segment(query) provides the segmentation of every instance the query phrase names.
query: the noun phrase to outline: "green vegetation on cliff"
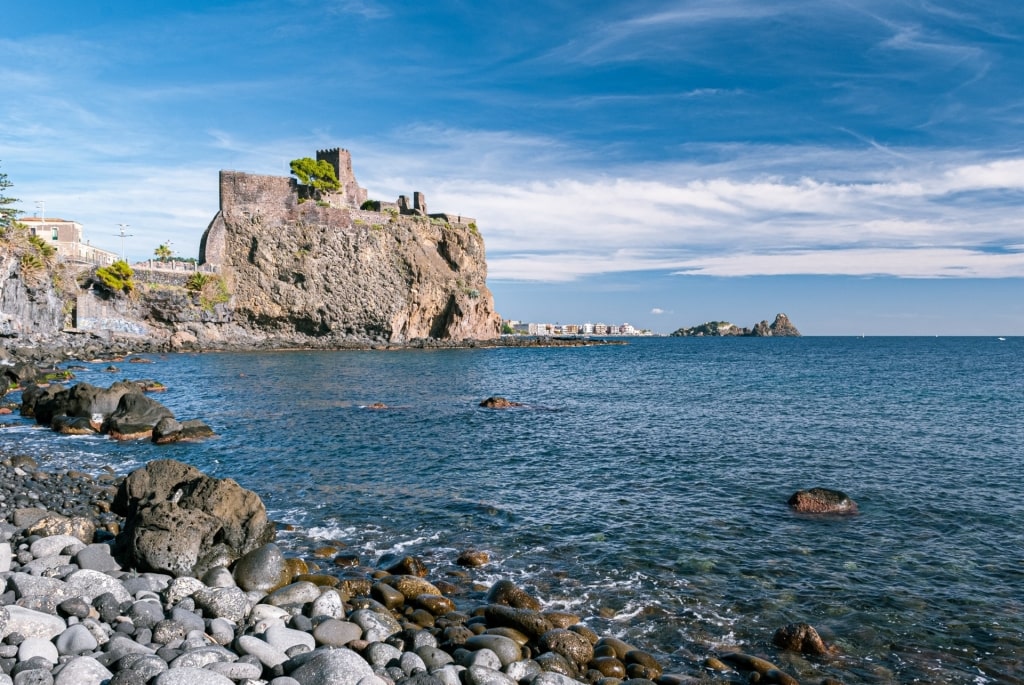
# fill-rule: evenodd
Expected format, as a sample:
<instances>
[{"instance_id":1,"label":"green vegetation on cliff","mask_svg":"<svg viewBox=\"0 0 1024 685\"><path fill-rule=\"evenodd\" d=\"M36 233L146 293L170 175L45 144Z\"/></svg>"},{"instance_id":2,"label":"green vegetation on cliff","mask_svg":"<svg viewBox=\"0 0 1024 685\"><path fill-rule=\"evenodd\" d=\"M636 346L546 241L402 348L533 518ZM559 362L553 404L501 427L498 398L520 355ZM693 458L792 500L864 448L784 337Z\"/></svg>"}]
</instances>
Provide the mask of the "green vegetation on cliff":
<instances>
[{"instance_id":1,"label":"green vegetation on cliff","mask_svg":"<svg viewBox=\"0 0 1024 685\"><path fill-rule=\"evenodd\" d=\"M17 199L6 196L6 190L13 185L8 179L6 173L0 172L0 232L5 233L14 223L18 214L17 210L10 206L17 201Z\"/></svg>"},{"instance_id":2,"label":"green vegetation on cliff","mask_svg":"<svg viewBox=\"0 0 1024 685\"><path fill-rule=\"evenodd\" d=\"M134 273L127 261L119 260L108 266L97 269L96 274L102 284L113 294L122 293L129 294L135 289L135 284L133 279Z\"/></svg>"},{"instance_id":3,"label":"green vegetation on cliff","mask_svg":"<svg viewBox=\"0 0 1024 685\"><path fill-rule=\"evenodd\" d=\"M319 192L327 192L339 190L341 186L334 168L327 160L317 160L307 157L290 161L290 167L291 173L296 176L301 183L308 186Z\"/></svg>"}]
</instances>

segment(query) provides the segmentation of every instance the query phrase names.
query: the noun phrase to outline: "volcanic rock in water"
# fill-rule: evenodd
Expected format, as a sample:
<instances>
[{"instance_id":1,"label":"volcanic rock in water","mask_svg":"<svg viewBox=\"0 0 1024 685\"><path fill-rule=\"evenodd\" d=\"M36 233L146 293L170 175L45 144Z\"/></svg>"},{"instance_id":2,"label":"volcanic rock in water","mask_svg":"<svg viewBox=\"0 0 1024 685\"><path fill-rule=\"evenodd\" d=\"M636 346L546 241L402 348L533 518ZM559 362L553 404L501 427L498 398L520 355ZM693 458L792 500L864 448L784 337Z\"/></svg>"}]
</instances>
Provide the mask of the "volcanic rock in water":
<instances>
[{"instance_id":1,"label":"volcanic rock in water","mask_svg":"<svg viewBox=\"0 0 1024 685\"><path fill-rule=\"evenodd\" d=\"M857 504L843 492L825 488L811 488L813 489L796 491L789 499L787 504L795 511L799 513L826 514L858 514Z\"/></svg>"},{"instance_id":2,"label":"volcanic rock in water","mask_svg":"<svg viewBox=\"0 0 1024 685\"><path fill-rule=\"evenodd\" d=\"M794 623L778 628L773 637L773 644L779 648L814 655L821 655L828 654L830 650L813 627L805 623Z\"/></svg>"},{"instance_id":3,"label":"volcanic rock in water","mask_svg":"<svg viewBox=\"0 0 1024 685\"><path fill-rule=\"evenodd\" d=\"M511 401L503 397L496 396L492 396L480 402L479 406L481 407L493 409L499 409L523 406L522 403Z\"/></svg>"},{"instance_id":4,"label":"volcanic rock in water","mask_svg":"<svg viewBox=\"0 0 1024 685\"><path fill-rule=\"evenodd\" d=\"M164 417L174 418L173 413L167 407L148 397L136 388L136 390L125 394L121 397L115 410L104 422L103 431L115 437L151 437L153 427Z\"/></svg>"},{"instance_id":5,"label":"volcanic rock in water","mask_svg":"<svg viewBox=\"0 0 1024 685\"><path fill-rule=\"evenodd\" d=\"M474 568L483 566L489 563L490 559L489 554L485 551L469 549L462 552L456 560L456 564L461 566Z\"/></svg>"},{"instance_id":6,"label":"volcanic rock in water","mask_svg":"<svg viewBox=\"0 0 1024 685\"><path fill-rule=\"evenodd\" d=\"M164 417L157 422L152 431L152 439L155 444L167 444L177 442L196 442L217 436L213 430L201 420L196 419L179 422L171 417Z\"/></svg>"},{"instance_id":7,"label":"volcanic rock in water","mask_svg":"<svg viewBox=\"0 0 1024 685\"><path fill-rule=\"evenodd\" d=\"M231 479L215 479L193 467L173 460L156 460L128 475L120 485L112 506L114 512L126 518L124 530L117 540L125 559L131 567L199 577L216 565L226 566L245 554L273 540L275 527L267 518L265 506L256 494L243 488Z\"/></svg>"}]
</instances>

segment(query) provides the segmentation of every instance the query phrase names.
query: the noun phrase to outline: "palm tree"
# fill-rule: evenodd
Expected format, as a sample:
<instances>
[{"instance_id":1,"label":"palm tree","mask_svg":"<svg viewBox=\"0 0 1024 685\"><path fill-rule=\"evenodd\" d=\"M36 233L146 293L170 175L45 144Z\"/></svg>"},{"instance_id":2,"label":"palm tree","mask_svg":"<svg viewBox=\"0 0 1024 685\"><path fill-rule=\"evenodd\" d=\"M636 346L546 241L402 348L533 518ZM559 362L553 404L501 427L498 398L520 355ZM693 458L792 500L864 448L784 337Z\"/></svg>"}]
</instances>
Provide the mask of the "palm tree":
<instances>
[{"instance_id":1,"label":"palm tree","mask_svg":"<svg viewBox=\"0 0 1024 685\"><path fill-rule=\"evenodd\" d=\"M154 250L154 253L158 260L162 262L166 262L172 257L173 253L168 243L163 243Z\"/></svg>"}]
</instances>

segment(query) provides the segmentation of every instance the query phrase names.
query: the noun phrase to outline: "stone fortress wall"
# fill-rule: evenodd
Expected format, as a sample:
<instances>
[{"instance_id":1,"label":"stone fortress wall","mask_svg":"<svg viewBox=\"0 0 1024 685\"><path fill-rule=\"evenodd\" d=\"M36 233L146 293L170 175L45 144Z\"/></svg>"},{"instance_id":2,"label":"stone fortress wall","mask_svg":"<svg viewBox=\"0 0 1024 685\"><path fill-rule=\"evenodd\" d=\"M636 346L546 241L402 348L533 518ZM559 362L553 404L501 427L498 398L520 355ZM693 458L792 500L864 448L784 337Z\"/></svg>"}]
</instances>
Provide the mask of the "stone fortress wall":
<instances>
[{"instance_id":1,"label":"stone fortress wall","mask_svg":"<svg viewBox=\"0 0 1024 685\"><path fill-rule=\"evenodd\" d=\"M215 266L224 263L226 246L224 215L239 211L245 214L246 210L240 208L258 205L291 209L304 201L312 201L308 188L299 184L295 178L252 174L237 171L221 170L220 175L220 209L202 236L199 253L199 264ZM326 160L333 166L341 186L338 191L322 194L318 201L327 203L331 207L349 209L354 220L370 225L387 225L391 216L419 216L447 223L475 226L476 218L447 213L428 214L425 193L415 191L411 205L407 196L401 194L396 202L374 201L367 203L367 190L359 186L352 169L350 151L340 148L316 151L317 160ZM251 222L259 222L261 217L245 215Z\"/></svg>"}]
</instances>

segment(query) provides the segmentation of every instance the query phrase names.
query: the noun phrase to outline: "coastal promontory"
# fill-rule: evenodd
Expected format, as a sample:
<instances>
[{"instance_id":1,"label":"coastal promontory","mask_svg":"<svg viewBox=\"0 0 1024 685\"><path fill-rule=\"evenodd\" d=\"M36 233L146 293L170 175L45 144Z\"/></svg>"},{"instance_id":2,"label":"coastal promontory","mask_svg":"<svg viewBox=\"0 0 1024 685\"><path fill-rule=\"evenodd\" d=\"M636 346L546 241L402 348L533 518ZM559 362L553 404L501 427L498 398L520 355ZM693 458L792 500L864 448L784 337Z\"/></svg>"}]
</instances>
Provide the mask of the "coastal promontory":
<instances>
[{"instance_id":1,"label":"coastal promontory","mask_svg":"<svg viewBox=\"0 0 1024 685\"><path fill-rule=\"evenodd\" d=\"M450 212L428 212L425 194L418 192L389 201L372 200L355 179L349 152L336 147L292 163L297 178L221 170L219 178L219 209L203 235L198 260L170 261L165 257L131 265L122 259L104 266L60 253L30 227L4 215L0 230L0 345L22 359L89 358L107 352L206 349L330 348L419 345L440 346L496 342L501 323L488 284L484 241L474 218ZM309 167L330 177L330 184L303 174Z\"/></svg>"},{"instance_id":2,"label":"coastal promontory","mask_svg":"<svg viewBox=\"0 0 1024 685\"><path fill-rule=\"evenodd\" d=\"M232 295L233 322L256 335L291 340L306 338L343 341L361 339L403 343L413 339L482 340L498 337L500 320L487 287L484 241L473 218L451 213L429 213L422 192L390 202L370 200L355 179L348 150L335 149L317 152L317 158L331 164L338 180L337 190L323 191L301 184L292 178L223 171L220 175L220 208L203 237L199 262L218 268Z\"/></svg>"}]
</instances>

